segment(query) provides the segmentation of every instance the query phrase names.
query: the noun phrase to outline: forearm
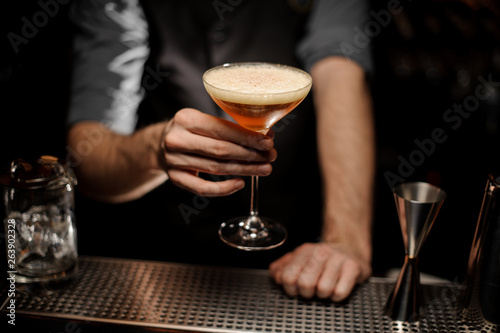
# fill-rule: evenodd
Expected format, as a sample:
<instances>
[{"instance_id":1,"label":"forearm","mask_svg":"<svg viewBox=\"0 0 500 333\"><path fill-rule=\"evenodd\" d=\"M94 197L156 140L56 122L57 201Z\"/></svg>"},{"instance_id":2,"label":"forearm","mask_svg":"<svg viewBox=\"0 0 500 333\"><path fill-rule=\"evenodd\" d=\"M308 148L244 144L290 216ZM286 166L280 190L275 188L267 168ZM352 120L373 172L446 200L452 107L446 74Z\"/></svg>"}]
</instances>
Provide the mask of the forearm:
<instances>
[{"instance_id":1,"label":"forearm","mask_svg":"<svg viewBox=\"0 0 500 333\"><path fill-rule=\"evenodd\" d=\"M320 165L324 184L324 223L322 237L323 241L342 244L350 246L367 260L371 260L372 193L374 172L374 135L371 105L371 99L363 71L356 63L342 58L330 57L319 62L312 68L313 86L318 122L317 129Z\"/></svg>"},{"instance_id":2,"label":"forearm","mask_svg":"<svg viewBox=\"0 0 500 333\"><path fill-rule=\"evenodd\" d=\"M72 156L71 164L74 168L79 182L79 189L85 194L98 200L109 202L122 202L132 200L140 197L165 181L168 177L159 164L159 154L160 140L165 124L161 123L144 128L131 135L119 135L97 122L89 122L76 123L68 132L68 147Z\"/></svg>"}]
</instances>

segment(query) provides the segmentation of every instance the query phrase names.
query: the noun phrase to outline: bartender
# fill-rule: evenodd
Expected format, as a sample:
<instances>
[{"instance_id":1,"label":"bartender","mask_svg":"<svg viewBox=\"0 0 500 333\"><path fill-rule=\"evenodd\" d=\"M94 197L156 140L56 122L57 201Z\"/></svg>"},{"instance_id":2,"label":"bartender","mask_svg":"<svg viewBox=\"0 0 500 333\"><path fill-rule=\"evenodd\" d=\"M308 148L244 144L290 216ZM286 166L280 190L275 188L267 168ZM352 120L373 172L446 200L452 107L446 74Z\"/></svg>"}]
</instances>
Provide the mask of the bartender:
<instances>
[{"instance_id":1,"label":"bartender","mask_svg":"<svg viewBox=\"0 0 500 333\"><path fill-rule=\"evenodd\" d=\"M87 0L74 2L71 17L77 29L74 44L72 91L68 119L68 158L78 176L81 195L77 210L79 225L81 253L203 264L269 268L271 276L291 296L330 298L336 302L346 298L355 286L371 275L371 230L374 163L374 131L367 75L372 67L369 44L356 45L359 31L365 27L369 9L366 1L319 0L315 1L231 1ZM252 61L277 63L303 68L313 77L312 93L303 103L275 126L269 135L251 132L237 125L216 106L203 87L202 76L207 69L224 63ZM259 206L263 215L281 221L288 230L288 239L283 246L270 251L246 252L227 246L218 239L217 229L228 218L247 214L249 205L249 175L261 175Z\"/></svg>"}]
</instances>

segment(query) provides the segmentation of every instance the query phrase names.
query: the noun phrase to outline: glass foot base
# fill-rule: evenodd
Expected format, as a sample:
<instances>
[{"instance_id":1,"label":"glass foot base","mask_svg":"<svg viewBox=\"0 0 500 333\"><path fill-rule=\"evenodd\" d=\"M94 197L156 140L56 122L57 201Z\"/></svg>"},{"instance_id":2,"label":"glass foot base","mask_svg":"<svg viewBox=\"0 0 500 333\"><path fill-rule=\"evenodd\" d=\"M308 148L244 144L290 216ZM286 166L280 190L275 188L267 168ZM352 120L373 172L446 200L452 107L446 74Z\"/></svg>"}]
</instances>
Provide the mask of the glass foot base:
<instances>
[{"instance_id":1,"label":"glass foot base","mask_svg":"<svg viewBox=\"0 0 500 333\"><path fill-rule=\"evenodd\" d=\"M266 218L251 216L249 217L241 217L235 218L221 224L219 231L220 238L227 244L236 248L247 251L256 251L273 249L283 244L287 237L287 232L283 225L279 223ZM263 228L245 228L245 225L249 226L248 220L258 218L263 224Z\"/></svg>"}]
</instances>

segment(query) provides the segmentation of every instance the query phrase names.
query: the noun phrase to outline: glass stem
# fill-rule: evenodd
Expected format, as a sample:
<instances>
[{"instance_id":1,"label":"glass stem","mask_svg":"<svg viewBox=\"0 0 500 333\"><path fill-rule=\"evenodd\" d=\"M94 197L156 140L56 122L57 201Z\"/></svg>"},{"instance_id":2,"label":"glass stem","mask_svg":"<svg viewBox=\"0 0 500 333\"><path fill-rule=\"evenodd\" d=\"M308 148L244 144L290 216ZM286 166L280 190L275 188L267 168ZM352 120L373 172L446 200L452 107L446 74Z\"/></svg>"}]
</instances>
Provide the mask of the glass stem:
<instances>
[{"instance_id":1,"label":"glass stem","mask_svg":"<svg viewBox=\"0 0 500 333\"><path fill-rule=\"evenodd\" d=\"M251 179L251 192L250 211L250 215L253 216L258 216L258 187L259 177L257 176L252 176Z\"/></svg>"},{"instance_id":2,"label":"glass stem","mask_svg":"<svg viewBox=\"0 0 500 333\"><path fill-rule=\"evenodd\" d=\"M254 239L257 237L266 237L268 233L264 230L265 226L261 219L259 218L258 213L258 176L251 176L251 192L250 213L248 217L244 223L243 228L249 234L245 237L249 237L249 239Z\"/></svg>"}]
</instances>

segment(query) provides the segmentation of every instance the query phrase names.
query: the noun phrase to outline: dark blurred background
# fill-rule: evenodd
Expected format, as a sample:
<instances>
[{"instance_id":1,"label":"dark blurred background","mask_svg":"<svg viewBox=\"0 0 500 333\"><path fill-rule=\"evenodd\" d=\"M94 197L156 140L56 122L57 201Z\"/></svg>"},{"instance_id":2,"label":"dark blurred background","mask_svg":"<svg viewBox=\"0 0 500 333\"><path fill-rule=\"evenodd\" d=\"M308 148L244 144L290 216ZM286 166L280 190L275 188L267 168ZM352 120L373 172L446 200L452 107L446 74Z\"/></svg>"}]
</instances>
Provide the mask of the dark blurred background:
<instances>
[{"instance_id":1,"label":"dark blurred background","mask_svg":"<svg viewBox=\"0 0 500 333\"><path fill-rule=\"evenodd\" d=\"M391 182L401 180L424 180L438 185L448 192L448 197L421 253L420 270L452 280L462 280L488 173L500 170L500 14L496 1L387 1L373 0L371 30L363 30L373 48L376 68L372 81L377 134L378 157L375 201L374 256L375 274L383 274L388 268L401 266L404 252L391 189ZM65 156L64 121L68 100L72 30L66 16L69 5L62 1L46 22L39 16L40 27L23 31L29 38L22 39L22 26L42 9L37 1L13 1L3 4L0 16L1 35L0 44L0 164L5 167L13 158L44 154ZM398 12L384 18L383 13L396 3Z\"/></svg>"}]
</instances>

